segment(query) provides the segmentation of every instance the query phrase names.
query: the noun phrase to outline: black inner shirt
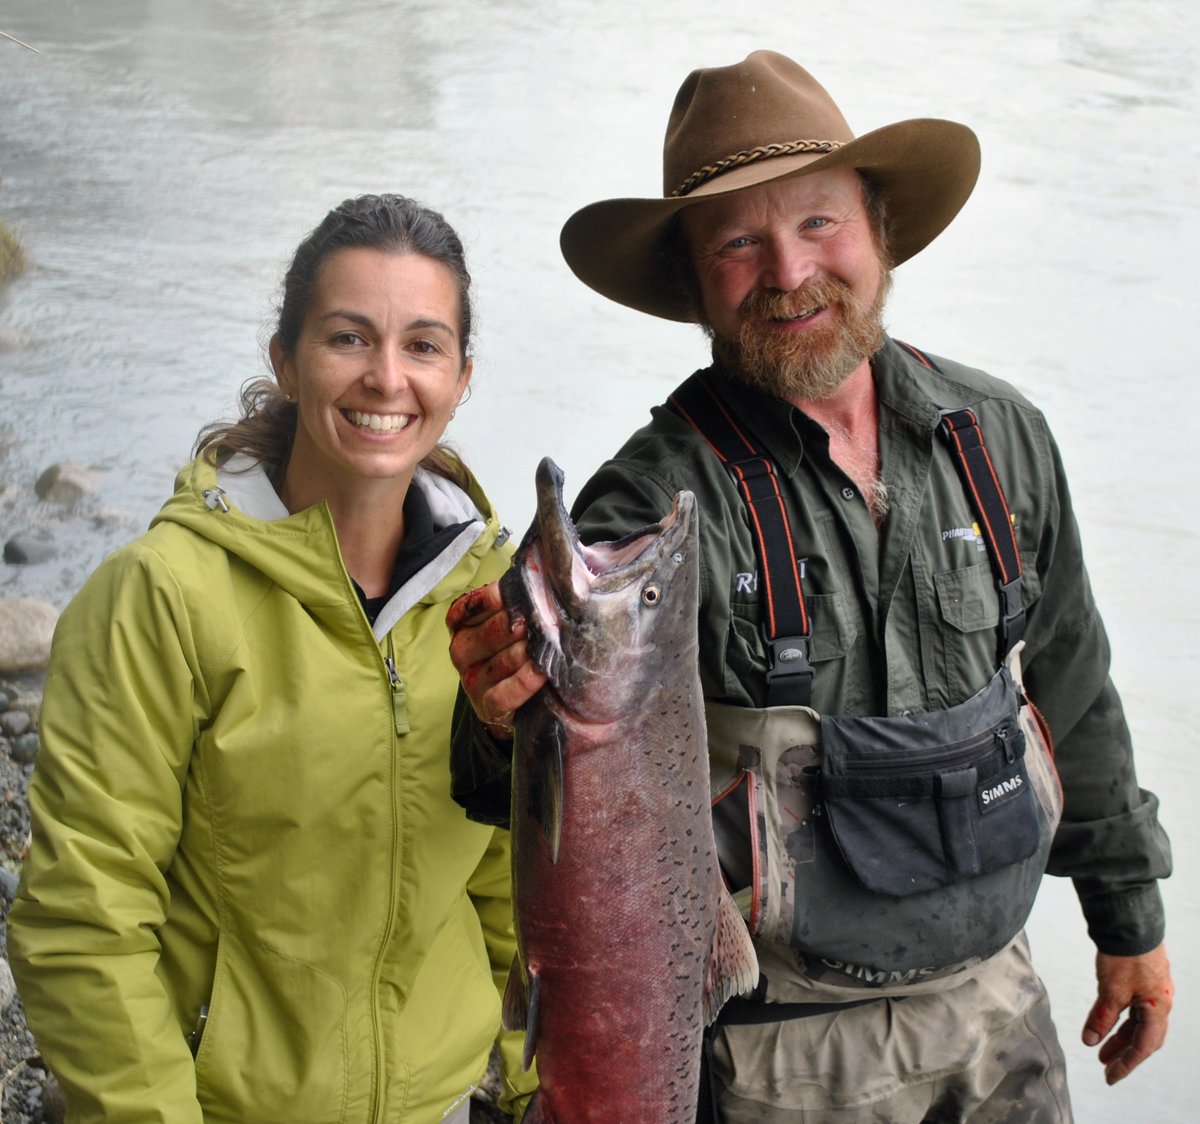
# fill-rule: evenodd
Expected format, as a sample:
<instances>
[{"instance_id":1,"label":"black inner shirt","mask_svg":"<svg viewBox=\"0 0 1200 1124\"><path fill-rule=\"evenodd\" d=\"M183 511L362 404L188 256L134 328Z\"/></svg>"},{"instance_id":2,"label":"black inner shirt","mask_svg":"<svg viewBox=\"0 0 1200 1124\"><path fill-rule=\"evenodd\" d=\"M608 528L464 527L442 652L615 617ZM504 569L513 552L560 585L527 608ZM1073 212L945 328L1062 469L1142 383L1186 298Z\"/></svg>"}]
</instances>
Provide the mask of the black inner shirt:
<instances>
[{"instance_id":1,"label":"black inner shirt","mask_svg":"<svg viewBox=\"0 0 1200 1124\"><path fill-rule=\"evenodd\" d=\"M405 534L396 557L387 591L381 596L368 598L357 582L352 579L352 583L368 620L373 624L382 608L401 586L432 560L469 524L464 521L435 530L431 509L427 499L419 487L409 486L403 509L405 526Z\"/></svg>"}]
</instances>

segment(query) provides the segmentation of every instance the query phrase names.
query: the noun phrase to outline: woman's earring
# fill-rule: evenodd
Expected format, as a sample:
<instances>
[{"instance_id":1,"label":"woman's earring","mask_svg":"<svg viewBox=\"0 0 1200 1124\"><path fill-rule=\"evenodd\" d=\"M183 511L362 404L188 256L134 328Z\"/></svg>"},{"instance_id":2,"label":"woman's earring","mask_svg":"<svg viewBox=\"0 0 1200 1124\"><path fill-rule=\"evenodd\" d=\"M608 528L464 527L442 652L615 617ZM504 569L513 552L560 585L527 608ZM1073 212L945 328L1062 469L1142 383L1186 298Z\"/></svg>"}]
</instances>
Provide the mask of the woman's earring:
<instances>
[{"instance_id":1,"label":"woman's earring","mask_svg":"<svg viewBox=\"0 0 1200 1124\"><path fill-rule=\"evenodd\" d=\"M470 400L472 393L472 388L469 383L459 401L451 412L449 420L453 420L457 413L457 409L464 405Z\"/></svg>"}]
</instances>

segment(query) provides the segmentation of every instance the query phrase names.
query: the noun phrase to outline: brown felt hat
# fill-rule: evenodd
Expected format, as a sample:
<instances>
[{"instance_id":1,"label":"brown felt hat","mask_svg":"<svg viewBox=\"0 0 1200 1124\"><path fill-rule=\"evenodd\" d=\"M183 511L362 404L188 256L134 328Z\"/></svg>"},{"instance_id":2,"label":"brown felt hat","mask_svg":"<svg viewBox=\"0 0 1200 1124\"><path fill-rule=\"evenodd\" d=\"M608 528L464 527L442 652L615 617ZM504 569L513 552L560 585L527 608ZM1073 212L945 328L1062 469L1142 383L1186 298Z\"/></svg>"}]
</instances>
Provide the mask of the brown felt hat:
<instances>
[{"instance_id":1,"label":"brown felt hat","mask_svg":"<svg viewBox=\"0 0 1200 1124\"><path fill-rule=\"evenodd\" d=\"M918 253L949 224L971 193L978 175L980 158L977 138L968 127L941 119L910 119L856 137L826 90L808 72L782 54L758 50L734 66L693 70L678 91L665 134L663 198L604 200L580 209L565 223L559 243L567 263L582 281L610 299L655 316L682 321L695 320L695 309L675 276L669 257L670 232L676 215L697 201L731 194L768 181L802 176L831 168L848 167L867 172L884 196L890 255L896 265Z\"/></svg>"}]
</instances>

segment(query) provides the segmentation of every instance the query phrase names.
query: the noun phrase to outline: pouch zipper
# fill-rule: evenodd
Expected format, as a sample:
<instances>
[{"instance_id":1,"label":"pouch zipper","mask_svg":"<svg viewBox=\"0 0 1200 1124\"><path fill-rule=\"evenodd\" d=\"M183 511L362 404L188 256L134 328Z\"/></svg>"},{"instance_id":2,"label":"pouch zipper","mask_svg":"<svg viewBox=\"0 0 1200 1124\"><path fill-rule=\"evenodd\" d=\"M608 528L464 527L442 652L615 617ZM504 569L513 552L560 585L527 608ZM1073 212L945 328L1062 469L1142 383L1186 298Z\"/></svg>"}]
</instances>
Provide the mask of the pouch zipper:
<instances>
[{"instance_id":1,"label":"pouch zipper","mask_svg":"<svg viewBox=\"0 0 1200 1124\"><path fill-rule=\"evenodd\" d=\"M1010 720L1006 720L970 738L923 753L891 753L857 757L851 760L841 756L840 763L845 775L866 773L883 774L898 772L910 772L916 767L932 765L945 765L966 764L991 742L993 748L1002 752L1007 763L1015 762L1016 751L1010 738L1011 728Z\"/></svg>"}]
</instances>

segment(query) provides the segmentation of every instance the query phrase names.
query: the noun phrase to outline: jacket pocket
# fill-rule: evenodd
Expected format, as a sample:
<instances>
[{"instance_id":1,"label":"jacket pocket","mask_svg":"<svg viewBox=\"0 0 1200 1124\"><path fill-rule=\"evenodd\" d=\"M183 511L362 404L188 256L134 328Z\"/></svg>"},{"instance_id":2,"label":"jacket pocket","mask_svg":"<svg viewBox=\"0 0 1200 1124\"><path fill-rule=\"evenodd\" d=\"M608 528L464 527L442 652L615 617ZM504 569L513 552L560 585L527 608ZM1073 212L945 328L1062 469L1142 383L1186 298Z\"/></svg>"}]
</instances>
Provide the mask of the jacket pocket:
<instances>
[{"instance_id":1,"label":"jacket pocket","mask_svg":"<svg viewBox=\"0 0 1200 1124\"><path fill-rule=\"evenodd\" d=\"M311 965L283 957L260 946L250 947L228 933L221 937L208 1016L196 1055L197 1093L207 1119L215 1121L287 1121L291 1124L332 1124L346 1120L347 1086L346 995L339 981Z\"/></svg>"}]
</instances>

